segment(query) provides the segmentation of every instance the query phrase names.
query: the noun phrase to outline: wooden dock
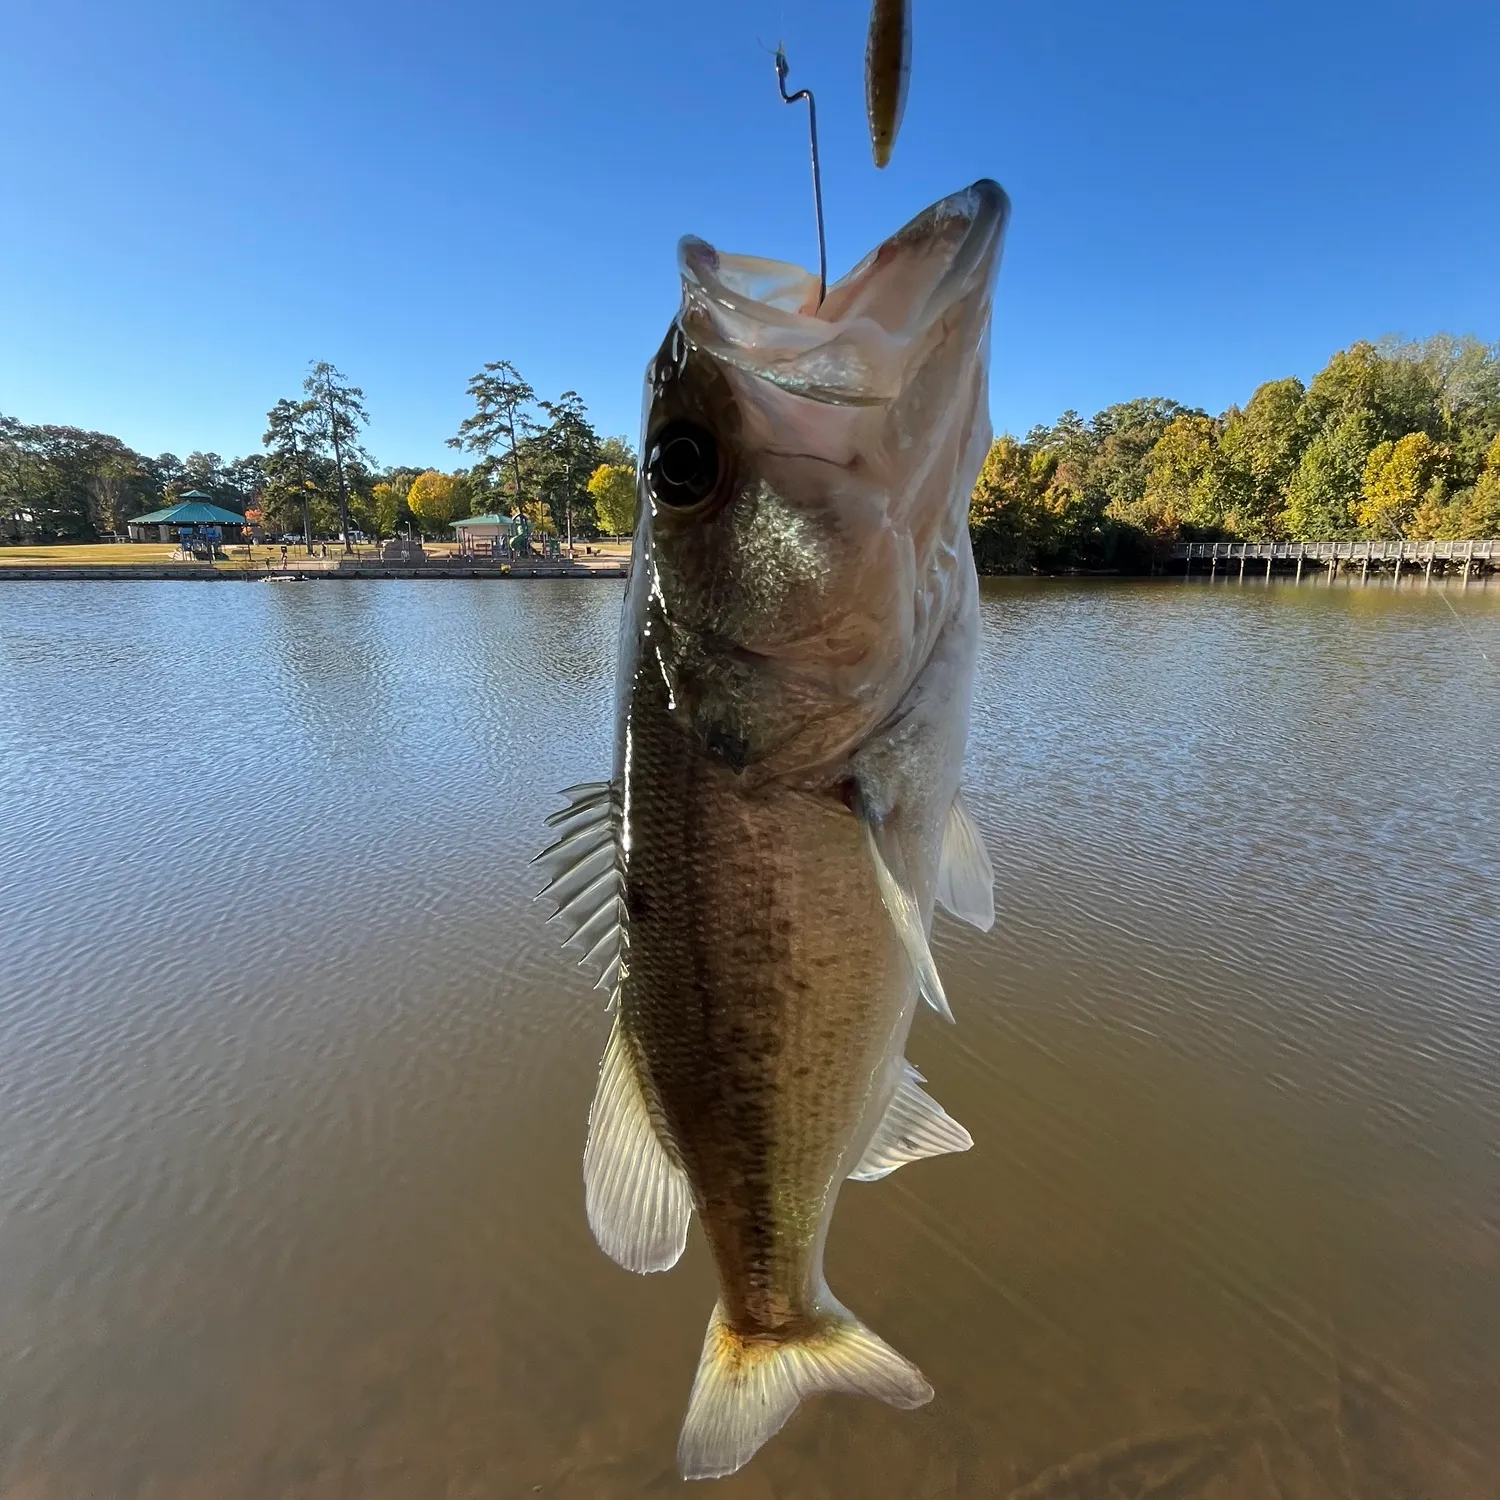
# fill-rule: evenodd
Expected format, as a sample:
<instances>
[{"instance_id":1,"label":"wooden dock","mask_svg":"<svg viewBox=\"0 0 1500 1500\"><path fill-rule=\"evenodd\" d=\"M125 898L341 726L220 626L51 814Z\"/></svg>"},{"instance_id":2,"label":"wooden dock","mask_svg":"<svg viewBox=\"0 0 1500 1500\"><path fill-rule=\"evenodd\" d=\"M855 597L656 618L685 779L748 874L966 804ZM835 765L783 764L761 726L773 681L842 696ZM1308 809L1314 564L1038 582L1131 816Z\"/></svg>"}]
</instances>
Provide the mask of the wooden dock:
<instances>
[{"instance_id":1,"label":"wooden dock","mask_svg":"<svg viewBox=\"0 0 1500 1500\"><path fill-rule=\"evenodd\" d=\"M1249 564L1269 578L1274 570L1294 572L1298 581L1309 564L1325 569L1332 579L1343 568L1358 568L1362 582L1372 573L1390 572L1398 582L1404 571L1419 570L1429 579L1436 568L1440 575L1457 574L1467 583L1474 574L1500 570L1500 539L1440 541L1366 541L1247 543L1211 542L1180 543L1172 548L1171 560L1183 563L1184 572L1207 571L1210 575L1237 570L1242 579Z\"/></svg>"}]
</instances>

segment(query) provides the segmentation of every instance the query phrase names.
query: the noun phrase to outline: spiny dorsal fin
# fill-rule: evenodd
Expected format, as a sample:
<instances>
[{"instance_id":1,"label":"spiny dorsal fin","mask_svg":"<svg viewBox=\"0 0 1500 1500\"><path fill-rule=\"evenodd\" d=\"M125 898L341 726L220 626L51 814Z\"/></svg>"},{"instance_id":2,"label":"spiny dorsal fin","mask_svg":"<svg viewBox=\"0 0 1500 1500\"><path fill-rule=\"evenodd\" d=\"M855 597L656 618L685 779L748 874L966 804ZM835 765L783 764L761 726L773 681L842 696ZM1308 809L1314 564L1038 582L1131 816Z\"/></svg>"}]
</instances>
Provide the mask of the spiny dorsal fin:
<instances>
[{"instance_id":1,"label":"spiny dorsal fin","mask_svg":"<svg viewBox=\"0 0 1500 1500\"><path fill-rule=\"evenodd\" d=\"M603 1059L595 1098L591 1109L584 1167L587 1214L598 1245L623 1268L644 1274L669 1269L682 1254L693 1207L687 1177L664 1148L648 1108L633 1055L617 1013Z\"/></svg>"},{"instance_id":2,"label":"spiny dorsal fin","mask_svg":"<svg viewBox=\"0 0 1500 1500\"><path fill-rule=\"evenodd\" d=\"M601 971L596 986L613 996L622 970L624 938L623 868L620 854L619 799L611 782L583 783L565 790L570 805L545 819L549 826L562 829L561 835L535 859L549 878L540 895L556 903L552 918L564 931L563 947L581 951L580 966L597 966Z\"/></svg>"},{"instance_id":3,"label":"spiny dorsal fin","mask_svg":"<svg viewBox=\"0 0 1500 1500\"><path fill-rule=\"evenodd\" d=\"M919 1370L885 1343L826 1293L815 1325L787 1338L744 1337L730 1326L720 1305L711 1317L678 1446L679 1469L685 1479L718 1478L738 1470L786 1422L803 1398L825 1390L872 1396L900 1409L913 1409L931 1400L934 1392Z\"/></svg>"},{"instance_id":4,"label":"spiny dorsal fin","mask_svg":"<svg viewBox=\"0 0 1500 1500\"><path fill-rule=\"evenodd\" d=\"M900 843L889 824L876 815L862 796L857 794L855 806L864 827L882 899L915 972L921 995L932 1008L950 1022L954 1019L937 972L920 909L912 889Z\"/></svg>"},{"instance_id":5,"label":"spiny dorsal fin","mask_svg":"<svg viewBox=\"0 0 1500 1500\"><path fill-rule=\"evenodd\" d=\"M973 1146L972 1138L964 1127L951 1117L919 1086L923 1076L908 1062L904 1062L902 1080L873 1139L849 1177L857 1181L873 1181L881 1179L908 1162L945 1153L966 1151Z\"/></svg>"},{"instance_id":6,"label":"spiny dorsal fin","mask_svg":"<svg viewBox=\"0 0 1500 1500\"><path fill-rule=\"evenodd\" d=\"M955 916L983 931L990 931L995 920L993 867L979 830L960 793L955 795L945 822L936 894L937 901Z\"/></svg>"}]
</instances>

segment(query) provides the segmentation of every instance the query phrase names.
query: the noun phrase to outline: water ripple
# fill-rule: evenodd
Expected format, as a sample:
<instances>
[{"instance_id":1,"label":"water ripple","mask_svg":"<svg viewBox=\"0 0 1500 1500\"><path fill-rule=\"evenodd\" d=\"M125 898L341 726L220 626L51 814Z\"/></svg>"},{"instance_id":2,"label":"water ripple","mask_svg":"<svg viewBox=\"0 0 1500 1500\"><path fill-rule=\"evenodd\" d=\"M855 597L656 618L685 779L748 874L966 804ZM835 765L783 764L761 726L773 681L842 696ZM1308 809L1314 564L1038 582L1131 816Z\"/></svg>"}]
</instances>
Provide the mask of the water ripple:
<instances>
[{"instance_id":1,"label":"water ripple","mask_svg":"<svg viewBox=\"0 0 1500 1500\"><path fill-rule=\"evenodd\" d=\"M619 582L211 589L168 584L32 586L7 593L0 651L0 1496L431 1497L540 1493L586 1500L677 1493L670 1452L713 1291L700 1244L671 1278L624 1278L591 1246L577 1170L606 1015L557 952L525 867L557 788L607 767ZM1500 660L1500 590L1442 596L1417 588L988 584L967 796L996 858L998 923L984 936L941 918L934 939L958 1026L919 1019L911 1053L977 1147L844 1194L829 1246L831 1284L935 1381L940 1401L897 1422L871 1403L826 1403L801 1414L725 1495L1301 1500L1323 1495L1479 1497L1500 1463L1492 1417L1500 1398L1499 787L1493 765Z\"/></svg>"}]
</instances>

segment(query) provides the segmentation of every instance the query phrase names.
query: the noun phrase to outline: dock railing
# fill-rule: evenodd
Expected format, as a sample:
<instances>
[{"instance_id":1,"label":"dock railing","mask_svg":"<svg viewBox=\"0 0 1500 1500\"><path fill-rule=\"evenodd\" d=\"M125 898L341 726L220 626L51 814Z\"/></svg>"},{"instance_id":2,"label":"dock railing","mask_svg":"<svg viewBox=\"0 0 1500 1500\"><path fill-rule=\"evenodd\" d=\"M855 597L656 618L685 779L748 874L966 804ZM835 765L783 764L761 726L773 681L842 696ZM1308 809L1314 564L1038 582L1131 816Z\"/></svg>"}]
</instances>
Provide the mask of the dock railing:
<instances>
[{"instance_id":1,"label":"dock railing","mask_svg":"<svg viewBox=\"0 0 1500 1500\"><path fill-rule=\"evenodd\" d=\"M1429 578L1436 564L1445 572L1461 571L1466 582L1474 571L1500 569L1500 539L1472 540L1367 540L1315 542L1195 542L1175 544L1170 555L1173 560L1183 562L1188 573L1197 565L1207 564L1210 573L1236 566L1243 577L1248 563L1264 563L1267 577L1278 564L1294 569L1299 579L1306 564L1324 566L1335 576L1342 565L1359 565L1363 578L1372 570L1392 568L1398 580L1404 567L1421 567Z\"/></svg>"}]
</instances>

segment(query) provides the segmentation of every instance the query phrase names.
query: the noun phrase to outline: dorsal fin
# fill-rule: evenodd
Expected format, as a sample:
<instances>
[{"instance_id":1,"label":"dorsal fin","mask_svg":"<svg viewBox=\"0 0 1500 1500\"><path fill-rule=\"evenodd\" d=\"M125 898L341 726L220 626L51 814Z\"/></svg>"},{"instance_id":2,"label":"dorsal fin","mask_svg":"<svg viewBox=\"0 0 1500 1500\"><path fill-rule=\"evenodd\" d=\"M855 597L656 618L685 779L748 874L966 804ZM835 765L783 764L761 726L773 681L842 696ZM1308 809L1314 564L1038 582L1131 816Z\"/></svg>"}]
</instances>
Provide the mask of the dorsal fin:
<instances>
[{"instance_id":1,"label":"dorsal fin","mask_svg":"<svg viewBox=\"0 0 1500 1500\"><path fill-rule=\"evenodd\" d=\"M969 1150L973 1144L970 1134L920 1087L922 1076L909 1062L903 1062L902 1080L873 1139L849 1177L858 1181L874 1181L886 1176L908 1162L935 1155Z\"/></svg>"},{"instance_id":2,"label":"dorsal fin","mask_svg":"<svg viewBox=\"0 0 1500 1500\"><path fill-rule=\"evenodd\" d=\"M937 901L955 916L983 931L989 931L994 923L994 870L980 831L959 792L950 806L945 822L936 895Z\"/></svg>"},{"instance_id":3,"label":"dorsal fin","mask_svg":"<svg viewBox=\"0 0 1500 1500\"><path fill-rule=\"evenodd\" d=\"M595 782L570 787L563 793L570 805L548 816L547 825L562 830L559 837L534 860L549 878L539 895L552 901L556 908L550 920L564 929L563 947L581 951L580 965L600 969L596 986L614 997L622 969L625 941L624 931L623 870L619 839L620 801L612 782Z\"/></svg>"}]
</instances>

